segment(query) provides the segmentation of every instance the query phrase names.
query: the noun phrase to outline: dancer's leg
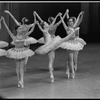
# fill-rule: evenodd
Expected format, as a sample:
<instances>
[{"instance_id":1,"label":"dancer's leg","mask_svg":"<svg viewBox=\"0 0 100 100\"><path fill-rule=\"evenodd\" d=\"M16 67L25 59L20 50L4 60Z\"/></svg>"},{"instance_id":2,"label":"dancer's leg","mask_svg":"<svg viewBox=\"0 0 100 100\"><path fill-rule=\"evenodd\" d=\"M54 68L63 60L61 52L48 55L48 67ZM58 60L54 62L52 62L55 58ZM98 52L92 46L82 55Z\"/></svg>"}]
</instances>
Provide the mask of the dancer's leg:
<instances>
[{"instance_id":1,"label":"dancer's leg","mask_svg":"<svg viewBox=\"0 0 100 100\"><path fill-rule=\"evenodd\" d=\"M73 59L73 51L69 50L68 51L68 63L69 71L71 78L75 78L74 66Z\"/></svg>"},{"instance_id":2,"label":"dancer's leg","mask_svg":"<svg viewBox=\"0 0 100 100\"><path fill-rule=\"evenodd\" d=\"M53 65L55 57L55 51L52 51L48 53L49 61L49 65L50 77L52 79L51 82L55 82L54 81L53 69Z\"/></svg>"},{"instance_id":3,"label":"dancer's leg","mask_svg":"<svg viewBox=\"0 0 100 100\"><path fill-rule=\"evenodd\" d=\"M25 87L24 86L24 70L25 62L25 58L24 58L20 60L20 71L21 83L21 88Z\"/></svg>"},{"instance_id":4,"label":"dancer's leg","mask_svg":"<svg viewBox=\"0 0 100 100\"><path fill-rule=\"evenodd\" d=\"M78 56L78 52L80 52L75 50L74 53L74 57L73 55L74 60L75 72L77 70L77 66Z\"/></svg>"},{"instance_id":5,"label":"dancer's leg","mask_svg":"<svg viewBox=\"0 0 100 100\"><path fill-rule=\"evenodd\" d=\"M19 88L20 76L20 60L15 59L17 60L15 60L16 64L16 70L18 81L18 86Z\"/></svg>"}]
</instances>

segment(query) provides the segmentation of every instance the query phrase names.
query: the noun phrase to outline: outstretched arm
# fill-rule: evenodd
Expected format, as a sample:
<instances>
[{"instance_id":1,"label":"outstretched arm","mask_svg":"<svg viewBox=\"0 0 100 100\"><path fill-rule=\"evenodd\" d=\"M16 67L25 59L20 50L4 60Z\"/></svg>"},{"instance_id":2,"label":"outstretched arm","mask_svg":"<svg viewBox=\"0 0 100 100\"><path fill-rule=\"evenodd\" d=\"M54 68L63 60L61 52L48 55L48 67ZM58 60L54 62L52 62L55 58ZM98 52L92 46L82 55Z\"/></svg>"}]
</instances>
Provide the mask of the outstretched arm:
<instances>
[{"instance_id":1,"label":"outstretched arm","mask_svg":"<svg viewBox=\"0 0 100 100\"><path fill-rule=\"evenodd\" d=\"M65 13L62 18L64 19L66 16L66 12L67 14L69 10L67 9ZM55 24L57 26L61 24L61 20Z\"/></svg>"},{"instance_id":2,"label":"outstretched arm","mask_svg":"<svg viewBox=\"0 0 100 100\"><path fill-rule=\"evenodd\" d=\"M60 14L60 16L61 20L64 27L67 33L67 28L68 28L66 24L61 16Z\"/></svg>"},{"instance_id":3,"label":"outstretched arm","mask_svg":"<svg viewBox=\"0 0 100 100\"><path fill-rule=\"evenodd\" d=\"M31 28L32 27L33 27L36 21L36 17L34 13L33 16L34 14L34 23L27 25L27 26Z\"/></svg>"},{"instance_id":4,"label":"outstretched arm","mask_svg":"<svg viewBox=\"0 0 100 100\"><path fill-rule=\"evenodd\" d=\"M73 27L75 28L79 26L82 21L84 13L85 12L81 11L77 18L75 23Z\"/></svg>"},{"instance_id":5,"label":"outstretched arm","mask_svg":"<svg viewBox=\"0 0 100 100\"><path fill-rule=\"evenodd\" d=\"M37 24L40 30L44 33L44 31L42 27L40 26L39 21Z\"/></svg>"},{"instance_id":6,"label":"outstretched arm","mask_svg":"<svg viewBox=\"0 0 100 100\"><path fill-rule=\"evenodd\" d=\"M2 19L5 26L8 32L12 39L14 39L15 36L13 34L8 27L5 21L4 17L1 17L1 19Z\"/></svg>"},{"instance_id":7,"label":"outstretched arm","mask_svg":"<svg viewBox=\"0 0 100 100\"><path fill-rule=\"evenodd\" d=\"M59 15L63 13L58 13L50 25L49 29L54 25L58 16L61 16Z\"/></svg>"},{"instance_id":8,"label":"outstretched arm","mask_svg":"<svg viewBox=\"0 0 100 100\"><path fill-rule=\"evenodd\" d=\"M15 18L9 11L5 10L4 12L9 14L18 26L21 24L15 19Z\"/></svg>"},{"instance_id":9,"label":"outstretched arm","mask_svg":"<svg viewBox=\"0 0 100 100\"><path fill-rule=\"evenodd\" d=\"M69 9L67 9L66 11L67 15L66 13L67 16L67 20L69 17Z\"/></svg>"},{"instance_id":10,"label":"outstretched arm","mask_svg":"<svg viewBox=\"0 0 100 100\"><path fill-rule=\"evenodd\" d=\"M23 36L23 38L31 34L33 31L35 27L35 24L38 22L35 22L30 31Z\"/></svg>"},{"instance_id":11,"label":"outstretched arm","mask_svg":"<svg viewBox=\"0 0 100 100\"><path fill-rule=\"evenodd\" d=\"M38 15L36 11L34 11L34 13L38 18L42 23L43 21L39 15Z\"/></svg>"}]
</instances>

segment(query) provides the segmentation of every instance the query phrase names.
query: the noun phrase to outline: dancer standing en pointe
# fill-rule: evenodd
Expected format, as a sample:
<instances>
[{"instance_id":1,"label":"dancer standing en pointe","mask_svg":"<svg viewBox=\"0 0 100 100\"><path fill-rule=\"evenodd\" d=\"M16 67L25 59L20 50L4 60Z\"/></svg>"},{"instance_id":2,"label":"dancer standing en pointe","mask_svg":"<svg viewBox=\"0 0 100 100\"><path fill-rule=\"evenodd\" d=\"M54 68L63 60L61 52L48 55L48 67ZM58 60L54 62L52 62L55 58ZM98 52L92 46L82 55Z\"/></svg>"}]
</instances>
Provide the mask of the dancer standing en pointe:
<instances>
[{"instance_id":1,"label":"dancer standing en pointe","mask_svg":"<svg viewBox=\"0 0 100 100\"><path fill-rule=\"evenodd\" d=\"M30 31L24 35L22 35L23 31L23 28L21 26L17 27L16 31L17 33L16 37L14 34L13 36L13 34L9 29L5 21L4 17L1 17L1 19L2 19L5 26L8 32L8 33L12 39L13 41L13 43L15 47L13 48L8 49L7 52L7 57L15 59L16 65L16 71L18 79L18 87L23 88L24 88L24 73L25 59L26 57L30 57L34 55L36 53L30 49L24 46L26 45L28 45L26 44L30 42L27 42L25 38L33 32L35 25L37 22L34 23Z\"/></svg>"},{"instance_id":2,"label":"dancer standing en pointe","mask_svg":"<svg viewBox=\"0 0 100 100\"><path fill-rule=\"evenodd\" d=\"M50 35L51 36L51 39L55 38L55 32L56 32L57 27L61 24L61 21L59 21L59 22L55 23L58 16L58 15L55 18L54 17L50 17L48 18L48 22L46 22L45 26L47 25L48 28L48 32ZM52 80L51 80L51 82L54 82L54 75L53 75L53 63L54 63L54 59L55 59L55 50L52 50L51 52L48 53L48 58L49 58L49 70L50 70L50 75L52 75L50 76ZM34 13L38 18L40 20L40 23L42 23L46 21L44 21L40 17L35 10ZM44 42L45 40L44 40L44 37L41 38L38 40L38 43L44 43L45 44L45 42ZM63 20L65 17L66 16L66 13L64 14L64 16L63 16ZM48 23L48 22L50 22Z\"/></svg>"},{"instance_id":3,"label":"dancer standing en pointe","mask_svg":"<svg viewBox=\"0 0 100 100\"><path fill-rule=\"evenodd\" d=\"M68 22L67 21L68 27L63 20L62 16L61 19L61 20L65 29L67 28L67 34L70 34L72 29L73 31L74 29L75 33L72 38L69 39L69 41L63 42L60 47L67 50L68 52L68 57L67 68L66 75L67 73L69 79L69 77L74 78L75 78L75 71L77 67L77 56L75 56L79 53L76 51L82 50L85 44L83 45L84 44L80 42L79 39L76 38L79 30L79 27L78 27L82 20L84 12L81 12L78 16L77 20L75 17L69 17ZM68 14L69 10L67 12L67 17L68 19Z\"/></svg>"}]
</instances>

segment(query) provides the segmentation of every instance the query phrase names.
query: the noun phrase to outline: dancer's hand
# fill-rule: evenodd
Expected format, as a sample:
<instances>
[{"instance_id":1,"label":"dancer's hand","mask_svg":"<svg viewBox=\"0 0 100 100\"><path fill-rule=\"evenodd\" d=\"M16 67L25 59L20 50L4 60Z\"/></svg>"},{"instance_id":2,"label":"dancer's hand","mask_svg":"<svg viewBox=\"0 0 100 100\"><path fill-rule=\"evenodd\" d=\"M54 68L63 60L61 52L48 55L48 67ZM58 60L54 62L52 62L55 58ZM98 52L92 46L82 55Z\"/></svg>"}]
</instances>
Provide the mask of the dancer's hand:
<instances>
[{"instance_id":1,"label":"dancer's hand","mask_svg":"<svg viewBox=\"0 0 100 100\"><path fill-rule=\"evenodd\" d=\"M85 11L82 11L81 10L80 15L85 13L83 12Z\"/></svg>"},{"instance_id":2,"label":"dancer's hand","mask_svg":"<svg viewBox=\"0 0 100 100\"><path fill-rule=\"evenodd\" d=\"M40 23L37 21L35 21L35 24Z\"/></svg>"},{"instance_id":3,"label":"dancer's hand","mask_svg":"<svg viewBox=\"0 0 100 100\"><path fill-rule=\"evenodd\" d=\"M69 13L69 9L67 9L66 12Z\"/></svg>"},{"instance_id":4,"label":"dancer's hand","mask_svg":"<svg viewBox=\"0 0 100 100\"><path fill-rule=\"evenodd\" d=\"M9 13L9 11L5 10L4 11L5 13Z\"/></svg>"},{"instance_id":5,"label":"dancer's hand","mask_svg":"<svg viewBox=\"0 0 100 100\"><path fill-rule=\"evenodd\" d=\"M5 21L4 20L4 17L2 16L1 15L1 20Z\"/></svg>"},{"instance_id":6,"label":"dancer's hand","mask_svg":"<svg viewBox=\"0 0 100 100\"><path fill-rule=\"evenodd\" d=\"M59 16L62 16L62 13L60 11Z\"/></svg>"},{"instance_id":7,"label":"dancer's hand","mask_svg":"<svg viewBox=\"0 0 100 100\"><path fill-rule=\"evenodd\" d=\"M35 11L32 13L36 14L36 11Z\"/></svg>"}]
</instances>

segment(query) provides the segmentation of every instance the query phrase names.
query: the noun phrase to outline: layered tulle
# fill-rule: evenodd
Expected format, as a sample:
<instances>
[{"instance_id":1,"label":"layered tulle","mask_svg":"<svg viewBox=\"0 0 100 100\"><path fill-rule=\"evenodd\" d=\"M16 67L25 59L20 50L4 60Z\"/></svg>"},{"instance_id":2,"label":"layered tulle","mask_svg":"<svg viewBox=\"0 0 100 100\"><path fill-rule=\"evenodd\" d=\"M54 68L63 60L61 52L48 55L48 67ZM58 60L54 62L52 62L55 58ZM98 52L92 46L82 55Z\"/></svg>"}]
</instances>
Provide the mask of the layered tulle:
<instances>
[{"instance_id":1,"label":"layered tulle","mask_svg":"<svg viewBox=\"0 0 100 100\"><path fill-rule=\"evenodd\" d=\"M38 39L38 43L43 43L44 44L45 43L44 38L43 36L42 38Z\"/></svg>"},{"instance_id":2,"label":"layered tulle","mask_svg":"<svg viewBox=\"0 0 100 100\"><path fill-rule=\"evenodd\" d=\"M25 39L24 45L26 46L27 45L34 44L38 42L35 38L31 37L29 37ZM12 41L11 44L14 45L14 41Z\"/></svg>"},{"instance_id":3,"label":"layered tulle","mask_svg":"<svg viewBox=\"0 0 100 100\"><path fill-rule=\"evenodd\" d=\"M35 38L31 37L30 37L26 39L25 38L25 42L24 45L35 44L38 42Z\"/></svg>"},{"instance_id":4,"label":"layered tulle","mask_svg":"<svg viewBox=\"0 0 100 100\"><path fill-rule=\"evenodd\" d=\"M8 50L7 51L7 57L16 59L20 59L33 56L35 53L35 52L30 49L23 47L25 48L12 48Z\"/></svg>"},{"instance_id":5,"label":"layered tulle","mask_svg":"<svg viewBox=\"0 0 100 100\"><path fill-rule=\"evenodd\" d=\"M0 41L0 48L3 48L8 46L8 43L4 41Z\"/></svg>"},{"instance_id":6,"label":"layered tulle","mask_svg":"<svg viewBox=\"0 0 100 100\"><path fill-rule=\"evenodd\" d=\"M82 50L84 46L85 44L86 46L86 42L82 39L78 37L78 38L73 39L75 40L70 40L66 42L63 42L60 46L61 48L69 50Z\"/></svg>"},{"instance_id":7,"label":"layered tulle","mask_svg":"<svg viewBox=\"0 0 100 100\"><path fill-rule=\"evenodd\" d=\"M3 49L0 49L0 56L6 56L7 55L7 51Z\"/></svg>"},{"instance_id":8,"label":"layered tulle","mask_svg":"<svg viewBox=\"0 0 100 100\"><path fill-rule=\"evenodd\" d=\"M56 36L55 38L51 38L51 40L42 46L35 50L36 53L38 54L42 54L42 55L47 53L51 51L51 49L52 51L54 47L55 49L56 45L58 48L61 41L62 40L60 36Z\"/></svg>"}]
</instances>

